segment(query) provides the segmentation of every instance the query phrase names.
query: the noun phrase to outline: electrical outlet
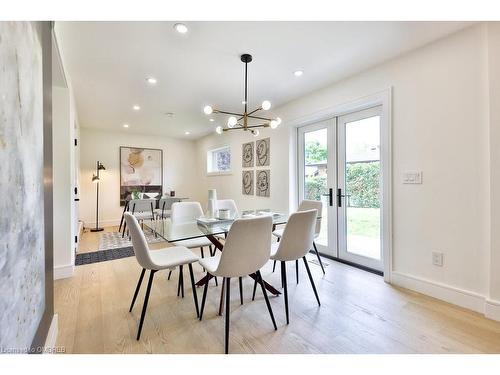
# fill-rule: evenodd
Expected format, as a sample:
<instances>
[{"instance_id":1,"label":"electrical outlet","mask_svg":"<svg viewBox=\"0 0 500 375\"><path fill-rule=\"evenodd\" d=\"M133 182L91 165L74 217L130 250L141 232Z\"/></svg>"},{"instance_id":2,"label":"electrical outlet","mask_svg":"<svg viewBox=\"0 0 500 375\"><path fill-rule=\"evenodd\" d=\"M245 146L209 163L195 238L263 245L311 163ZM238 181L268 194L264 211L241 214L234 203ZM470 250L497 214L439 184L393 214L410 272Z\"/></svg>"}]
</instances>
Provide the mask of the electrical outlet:
<instances>
[{"instance_id":1,"label":"electrical outlet","mask_svg":"<svg viewBox=\"0 0 500 375\"><path fill-rule=\"evenodd\" d=\"M441 267L443 266L443 253L434 251L433 253L432 251L432 261L433 265Z\"/></svg>"}]
</instances>

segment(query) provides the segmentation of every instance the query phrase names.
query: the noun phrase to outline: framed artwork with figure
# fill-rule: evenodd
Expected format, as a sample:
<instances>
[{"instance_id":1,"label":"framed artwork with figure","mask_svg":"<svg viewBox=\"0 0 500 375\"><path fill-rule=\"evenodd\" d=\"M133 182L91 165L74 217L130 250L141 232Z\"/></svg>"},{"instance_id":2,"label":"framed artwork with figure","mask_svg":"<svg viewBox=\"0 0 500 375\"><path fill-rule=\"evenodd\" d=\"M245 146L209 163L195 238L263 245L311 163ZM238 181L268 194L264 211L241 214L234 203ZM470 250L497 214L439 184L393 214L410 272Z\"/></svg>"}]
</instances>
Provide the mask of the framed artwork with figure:
<instances>
[{"instance_id":1,"label":"framed artwork with figure","mask_svg":"<svg viewBox=\"0 0 500 375\"><path fill-rule=\"evenodd\" d=\"M266 139L257 140L256 143L256 166L258 167L265 166L269 166L270 164L270 138L264 138Z\"/></svg>"},{"instance_id":2,"label":"framed artwork with figure","mask_svg":"<svg viewBox=\"0 0 500 375\"><path fill-rule=\"evenodd\" d=\"M256 180L256 196L265 197L270 197L270 170L259 170L255 172L257 173Z\"/></svg>"},{"instance_id":3,"label":"framed artwork with figure","mask_svg":"<svg viewBox=\"0 0 500 375\"><path fill-rule=\"evenodd\" d=\"M249 143L244 143L242 146L242 167L245 168L254 167L254 142L247 142Z\"/></svg>"},{"instance_id":4,"label":"framed artwork with figure","mask_svg":"<svg viewBox=\"0 0 500 375\"><path fill-rule=\"evenodd\" d=\"M131 198L132 193L136 192L147 193L157 193L160 198L162 195L163 167L163 151L160 149L156 149L120 146L120 204L123 206L127 200Z\"/></svg>"},{"instance_id":5,"label":"framed artwork with figure","mask_svg":"<svg viewBox=\"0 0 500 375\"><path fill-rule=\"evenodd\" d=\"M242 174L242 194L245 195L254 195L254 173L253 169L248 171L243 171Z\"/></svg>"}]
</instances>

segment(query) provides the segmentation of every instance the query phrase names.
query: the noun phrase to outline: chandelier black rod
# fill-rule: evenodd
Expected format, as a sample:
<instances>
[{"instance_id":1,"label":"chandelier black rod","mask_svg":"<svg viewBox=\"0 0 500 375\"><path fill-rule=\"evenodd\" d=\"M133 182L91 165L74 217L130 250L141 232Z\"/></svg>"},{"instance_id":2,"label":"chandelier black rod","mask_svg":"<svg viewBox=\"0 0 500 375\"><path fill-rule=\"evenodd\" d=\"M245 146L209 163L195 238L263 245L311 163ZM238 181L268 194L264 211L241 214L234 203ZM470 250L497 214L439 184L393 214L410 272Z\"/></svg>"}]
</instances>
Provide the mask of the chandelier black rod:
<instances>
[{"instance_id":1,"label":"chandelier black rod","mask_svg":"<svg viewBox=\"0 0 500 375\"><path fill-rule=\"evenodd\" d=\"M246 114L247 112L247 88L248 90L247 83L247 71L248 63L249 62L245 61L245 99L244 97L245 105L244 103L245 107L244 113Z\"/></svg>"}]
</instances>

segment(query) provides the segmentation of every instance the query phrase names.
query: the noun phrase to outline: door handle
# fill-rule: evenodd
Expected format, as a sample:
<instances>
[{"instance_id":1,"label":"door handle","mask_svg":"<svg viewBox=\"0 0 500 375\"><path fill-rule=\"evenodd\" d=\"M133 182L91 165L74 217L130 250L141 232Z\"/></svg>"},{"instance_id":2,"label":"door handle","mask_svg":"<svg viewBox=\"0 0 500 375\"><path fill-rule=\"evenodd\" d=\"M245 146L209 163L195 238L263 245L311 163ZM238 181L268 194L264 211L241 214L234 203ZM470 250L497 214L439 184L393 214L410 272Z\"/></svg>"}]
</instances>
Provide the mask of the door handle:
<instances>
[{"instance_id":1,"label":"door handle","mask_svg":"<svg viewBox=\"0 0 500 375\"><path fill-rule=\"evenodd\" d=\"M338 207L342 207L342 198L345 197L350 197L350 194L342 194L342 189L338 188L340 189L337 189L337 203Z\"/></svg>"},{"instance_id":2,"label":"door handle","mask_svg":"<svg viewBox=\"0 0 500 375\"><path fill-rule=\"evenodd\" d=\"M328 194L321 194L324 196L328 196L329 198L329 206L333 206L333 190L334 189L330 188Z\"/></svg>"}]
</instances>

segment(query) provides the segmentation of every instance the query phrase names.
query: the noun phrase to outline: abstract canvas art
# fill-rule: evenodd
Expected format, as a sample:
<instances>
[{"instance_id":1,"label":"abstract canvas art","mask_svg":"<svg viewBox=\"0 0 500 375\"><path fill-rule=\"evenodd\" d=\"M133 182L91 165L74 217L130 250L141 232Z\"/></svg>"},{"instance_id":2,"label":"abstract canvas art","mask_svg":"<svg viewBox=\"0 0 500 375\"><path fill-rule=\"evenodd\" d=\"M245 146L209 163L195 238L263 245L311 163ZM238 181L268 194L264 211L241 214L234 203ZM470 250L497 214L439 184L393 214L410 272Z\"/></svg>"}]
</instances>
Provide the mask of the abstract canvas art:
<instances>
[{"instance_id":1,"label":"abstract canvas art","mask_svg":"<svg viewBox=\"0 0 500 375\"><path fill-rule=\"evenodd\" d=\"M163 167L163 154L161 149L155 149L128 147L121 146L120 151L120 202L123 205L133 192L158 193L160 197L162 193Z\"/></svg>"},{"instance_id":2,"label":"abstract canvas art","mask_svg":"<svg viewBox=\"0 0 500 375\"><path fill-rule=\"evenodd\" d=\"M45 309L45 258L44 225L43 134L43 91L42 46L36 23L26 22L0 22L0 96L1 100L0 111L0 190L2 194L0 201L0 282L2 289L0 296L0 348L10 348L25 352L29 349L39 325Z\"/></svg>"},{"instance_id":3,"label":"abstract canvas art","mask_svg":"<svg viewBox=\"0 0 500 375\"><path fill-rule=\"evenodd\" d=\"M254 142L250 142L248 143L244 143L242 146L242 167L245 168L253 167L254 165Z\"/></svg>"},{"instance_id":4,"label":"abstract canvas art","mask_svg":"<svg viewBox=\"0 0 500 375\"><path fill-rule=\"evenodd\" d=\"M252 170L248 171L243 171L242 174L242 194L245 195L254 195L254 172L255 171Z\"/></svg>"},{"instance_id":5,"label":"abstract canvas art","mask_svg":"<svg viewBox=\"0 0 500 375\"><path fill-rule=\"evenodd\" d=\"M256 143L256 165L257 167L264 166L269 166L270 164L270 138L264 138L266 139L257 140Z\"/></svg>"},{"instance_id":6,"label":"abstract canvas art","mask_svg":"<svg viewBox=\"0 0 500 375\"><path fill-rule=\"evenodd\" d=\"M256 171L257 176L256 179L256 196L265 197L270 197L270 170L260 170Z\"/></svg>"}]
</instances>

